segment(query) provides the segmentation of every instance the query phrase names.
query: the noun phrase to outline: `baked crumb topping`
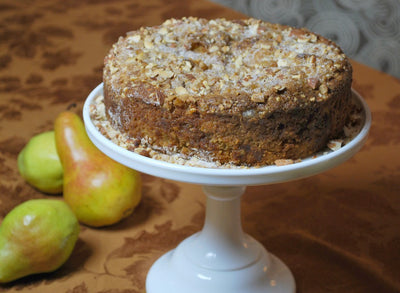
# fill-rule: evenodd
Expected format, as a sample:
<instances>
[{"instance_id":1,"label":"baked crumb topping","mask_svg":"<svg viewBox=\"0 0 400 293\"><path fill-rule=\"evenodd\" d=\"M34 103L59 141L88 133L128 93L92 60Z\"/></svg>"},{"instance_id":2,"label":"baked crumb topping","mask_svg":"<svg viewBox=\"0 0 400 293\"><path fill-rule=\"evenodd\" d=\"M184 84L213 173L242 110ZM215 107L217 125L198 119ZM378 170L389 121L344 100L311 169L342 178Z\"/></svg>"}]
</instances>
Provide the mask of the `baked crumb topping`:
<instances>
[{"instance_id":1,"label":"baked crumb topping","mask_svg":"<svg viewBox=\"0 0 400 293\"><path fill-rule=\"evenodd\" d=\"M208 20L189 17L180 19L169 19L159 26L142 28L127 34L125 38L120 38L110 52L104 70L111 76L110 85L118 82L119 86L117 90L122 98L135 96L148 89L148 102L168 107L180 101L210 99L210 97L228 97L222 107L229 108L229 97L242 95L250 96L251 101L267 106L279 103L270 92L277 92L276 99L282 98L282 91L294 92L307 86L312 94L296 95L296 99L303 99L302 103L324 100L329 96L329 81L334 79L350 65L339 47L332 42L306 30L268 23L254 19L246 19L238 21L230 21L223 19Z\"/></svg>"}]
</instances>

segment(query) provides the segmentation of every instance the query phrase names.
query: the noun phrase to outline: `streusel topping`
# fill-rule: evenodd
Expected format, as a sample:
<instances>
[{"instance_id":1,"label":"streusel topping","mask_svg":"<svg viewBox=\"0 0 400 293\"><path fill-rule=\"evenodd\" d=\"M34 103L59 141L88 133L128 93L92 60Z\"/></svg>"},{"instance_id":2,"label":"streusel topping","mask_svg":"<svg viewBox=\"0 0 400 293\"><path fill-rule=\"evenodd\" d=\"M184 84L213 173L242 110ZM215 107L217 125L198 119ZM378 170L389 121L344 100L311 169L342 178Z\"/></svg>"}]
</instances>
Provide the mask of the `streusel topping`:
<instances>
[{"instance_id":1,"label":"streusel topping","mask_svg":"<svg viewBox=\"0 0 400 293\"><path fill-rule=\"evenodd\" d=\"M223 19L208 20L189 17L180 19L169 19L159 26L144 28L128 33L125 39L121 37L111 50L104 70L110 73L111 79L110 84L119 84L119 95L123 98L135 95L147 88L142 85L160 89L160 91L152 91L148 96L148 102L163 105L173 100L201 99L220 96L225 97L243 95L249 96L251 101L262 104L271 98L271 91L281 93L287 90L291 91L308 86L313 94L296 96L302 99L313 101L327 98L329 91L329 81L349 66L345 56L337 45L304 29L298 29L251 19L236 21L230 21Z\"/></svg>"}]
</instances>

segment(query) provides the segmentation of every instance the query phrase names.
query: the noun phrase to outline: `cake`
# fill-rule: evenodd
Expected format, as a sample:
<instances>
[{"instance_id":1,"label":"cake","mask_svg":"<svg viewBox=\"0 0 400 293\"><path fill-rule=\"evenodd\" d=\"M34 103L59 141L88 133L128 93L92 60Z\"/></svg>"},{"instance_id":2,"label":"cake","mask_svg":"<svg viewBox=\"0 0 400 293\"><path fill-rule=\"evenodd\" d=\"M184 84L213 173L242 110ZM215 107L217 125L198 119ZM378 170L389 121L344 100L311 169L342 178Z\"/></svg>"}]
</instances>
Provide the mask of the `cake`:
<instances>
[{"instance_id":1,"label":"cake","mask_svg":"<svg viewBox=\"0 0 400 293\"><path fill-rule=\"evenodd\" d=\"M128 33L114 44L104 62L103 81L105 112L111 126L132 139L131 149L143 144L162 154L179 154L188 158L193 157L207 161L240 166L261 166L274 164L278 160L296 160L310 156L325 147L329 140L341 135L351 107L352 68L347 57L335 43L307 30L269 23L251 18L234 21L219 19L210 20L189 17L180 19L169 19L159 26L145 27Z\"/></svg>"}]
</instances>

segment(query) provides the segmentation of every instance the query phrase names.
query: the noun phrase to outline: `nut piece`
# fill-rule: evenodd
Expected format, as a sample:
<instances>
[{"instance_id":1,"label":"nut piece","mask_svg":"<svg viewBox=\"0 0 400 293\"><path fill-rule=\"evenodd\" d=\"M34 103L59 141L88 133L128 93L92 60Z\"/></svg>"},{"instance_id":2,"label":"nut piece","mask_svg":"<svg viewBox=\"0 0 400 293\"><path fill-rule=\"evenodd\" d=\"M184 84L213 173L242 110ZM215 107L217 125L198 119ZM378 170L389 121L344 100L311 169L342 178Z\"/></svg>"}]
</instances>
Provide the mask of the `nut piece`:
<instances>
[{"instance_id":1,"label":"nut piece","mask_svg":"<svg viewBox=\"0 0 400 293\"><path fill-rule=\"evenodd\" d=\"M238 68L243 64L243 61L242 56L238 56L235 61L234 64L235 62L235 67Z\"/></svg>"},{"instance_id":2,"label":"nut piece","mask_svg":"<svg viewBox=\"0 0 400 293\"><path fill-rule=\"evenodd\" d=\"M182 95L188 94L188 91L183 87L181 86L179 86L175 88L175 90L176 94L181 96Z\"/></svg>"},{"instance_id":3,"label":"nut piece","mask_svg":"<svg viewBox=\"0 0 400 293\"><path fill-rule=\"evenodd\" d=\"M230 48L229 46L225 46L221 48L221 50L224 54L225 53L229 52Z\"/></svg>"},{"instance_id":4,"label":"nut piece","mask_svg":"<svg viewBox=\"0 0 400 293\"><path fill-rule=\"evenodd\" d=\"M217 52L219 49L219 47L215 45L211 47L210 46L209 51L210 53Z\"/></svg>"},{"instance_id":5,"label":"nut piece","mask_svg":"<svg viewBox=\"0 0 400 293\"><path fill-rule=\"evenodd\" d=\"M288 66L288 62L287 61L283 59L279 59L277 63L278 67L284 67Z\"/></svg>"},{"instance_id":6,"label":"nut piece","mask_svg":"<svg viewBox=\"0 0 400 293\"><path fill-rule=\"evenodd\" d=\"M188 61L185 61L184 64L183 70L186 72L190 71L192 68L192 63Z\"/></svg>"},{"instance_id":7,"label":"nut piece","mask_svg":"<svg viewBox=\"0 0 400 293\"><path fill-rule=\"evenodd\" d=\"M294 160L290 159L277 159L279 160L275 160L275 162L274 162L276 166L281 166L290 165L294 163Z\"/></svg>"},{"instance_id":8,"label":"nut piece","mask_svg":"<svg viewBox=\"0 0 400 293\"><path fill-rule=\"evenodd\" d=\"M174 73L170 70L165 70L159 69L157 72L160 77L164 79L172 78L174 75Z\"/></svg>"},{"instance_id":9,"label":"nut piece","mask_svg":"<svg viewBox=\"0 0 400 293\"><path fill-rule=\"evenodd\" d=\"M133 42L138 43L140 41L141 37L140 35L133 35L135 36L131 36L130 38Z\"/></svg>"},{"instance_id":10,"label":"nut piece","mask_svg":"<svg viewBox=\"0 0 400 293\"><path fill-rule=\"evenodd\" d=\"M161 35L165 35L169 32L168 31L166 27L162 27L159 31L159 34Z\"/></svg>"},{"instance_id":11,"label":"nut piece","mask_svg":"<svg viewBox=\"0 0 400 293\"><path fill-rule=\"evenodd\" d=\"M312 78L308 78L307 82L309 86L313 89L317 89L318 88L320 83L318 78L316 77L310 77Z\"/></svg>"},{"instance_id":12,"label":"nut piece","mask_svg":"<svg viewBox=\"0 0 400 293\"><path fill-rule=\"evenodd\" d=\"M264 95L261 93L256 93L251 96L251 100L254 102L260 103L264 103L265 101Z\"/></svg>"},{"instance_id":13,"label":"nut piece","mask_svg":"<svg viewBox=\"0 0 400 293\"><path fill-rule=\"evenodd\" d=\"M339 139L335 139L337 140L333 140L329 141L327 145L329 149L332 149L330 150L335 151L341 148L342 146L343 140Z\"/></svg>"},{"instance_id":14,"label":"nut piece","mask_svg":"<svg viewBox=\"0 0 400 293\"><path fill-rule=\"evenodd\" d=\"M319 88L319 89L322 94L326 94L328 91L328 89L326 85L324 84L322 84Z\"/></svg>"},{"instance_id":15,"label":"nut piece","mask_svg":"<svg viewBox=\"0 0 400 293\"><path fill-rule=\"evenodd\" d=\"M148 37L146 37L144 41L144 47L147 49L152 49L154 46L150 38Z\"/></svg>"}]
</instances>

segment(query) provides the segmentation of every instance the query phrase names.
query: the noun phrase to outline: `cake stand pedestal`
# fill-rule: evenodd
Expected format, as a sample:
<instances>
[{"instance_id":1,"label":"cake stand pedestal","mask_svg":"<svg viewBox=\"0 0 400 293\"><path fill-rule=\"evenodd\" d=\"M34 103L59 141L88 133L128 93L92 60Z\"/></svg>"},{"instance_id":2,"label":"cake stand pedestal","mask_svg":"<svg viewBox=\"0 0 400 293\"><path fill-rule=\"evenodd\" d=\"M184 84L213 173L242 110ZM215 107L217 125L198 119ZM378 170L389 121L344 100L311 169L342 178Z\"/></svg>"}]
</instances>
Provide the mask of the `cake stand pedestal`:
<instances>
[{"instance_id":1,"label":"cake stand pedestal","mask_svg":"<svg viewBox=\"0 0 400 293\"><path fill-rule=\"evenodd\" d=\"M232 293L247 292L251 293L272 292L295 292L295 284L293 276L285 264L265 249L260 243L242 231L240 215L240 200L245 188L241 186L210 186L204 185L203 190L207 197L206 214L204 226L201 232L197 233L183 241L177 248L165 254L152 266L147 277L146 288L148 293L171 292L216 293Z\"/></svg>"},{"instance_id":2,"label":"cake stand pedestal","mask_svg":"<svg viewBox=\"0 0 400 293\"><path fill-rule=\"evenodd\" d=\"M367 105L359 95L353 91L353 97L362 108L362 127L357 136L339 150L303 160L299 163L283 166L269 166L260 168L236 169L203 168L178 165L145 157L125 149L115 144L102 135L97 129L90 118L90 107L95 97L102 94L102 83L91 92L84 105L83 114L86 129L90 138L98 148L113 159L129 167L148 174L168 179L202 185L207 198L205 224L202 230L181 242L175 249L165 254L154 263L147 276L146 285L146 293L295 293L295 282L292 274L283 262L264 248L262 244L243 232L241 225L240 202L246 186L277 183L289 181L314 175L339 165L354 155L366 141L371 122L371 115Z\"/></svg>"}]
</instances>

